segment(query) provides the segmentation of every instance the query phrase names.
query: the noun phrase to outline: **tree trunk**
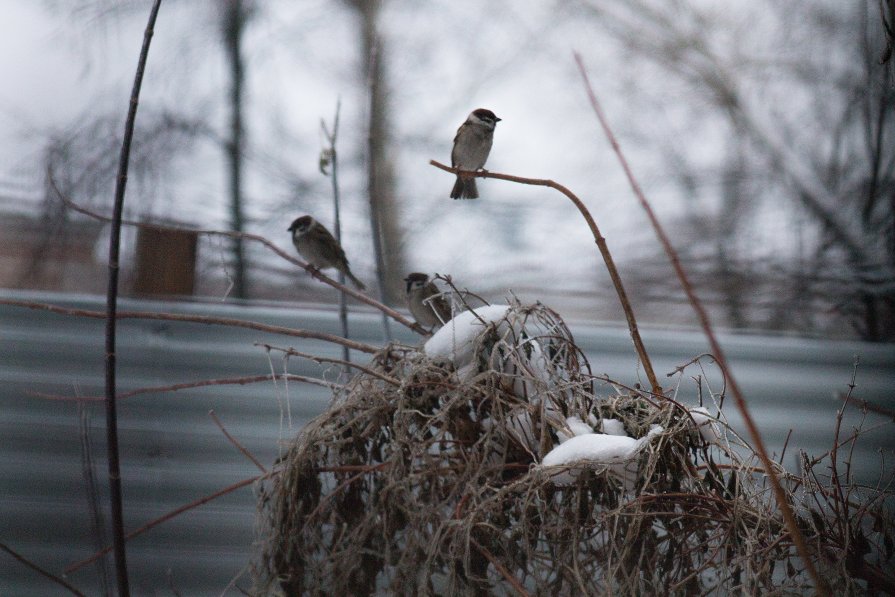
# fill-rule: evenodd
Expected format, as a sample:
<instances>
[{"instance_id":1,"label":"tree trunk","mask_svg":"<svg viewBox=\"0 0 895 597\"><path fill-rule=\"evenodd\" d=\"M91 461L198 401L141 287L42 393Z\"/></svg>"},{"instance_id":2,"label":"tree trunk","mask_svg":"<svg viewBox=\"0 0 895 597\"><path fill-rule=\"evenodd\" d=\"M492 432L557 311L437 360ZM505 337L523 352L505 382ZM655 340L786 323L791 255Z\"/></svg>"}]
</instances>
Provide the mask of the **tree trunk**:
<instances>
[{"instance_id":1,"label":"tree trunk","mask_svg":"<svg viewBox=\"0 0 895 597\"><path fill-rule=\"evenodd\" d=\"M230 206L230 226L233 231L243 232L244 224L242 198L243 142L243 90L244 76L241 46L244 28L248 17L248 11L242 0L228 0L224 8L223 23L224 43L230 74L230 89L229 93L230 113L230 139L226 145ZM233 262L233 295L238 298L248 298L249 288L246 263L242 239L236 238L232 240Z\"/></svg>"},{"instance_id":2,"label":"tree trunk","mask_svg":"<svg viewBox=\"0 0 895 597\"><path fill-rule=\"evenodd\" d=\"M381 0L353 0L349 3L357 12L361 19L361 27L364 73L369 92L368 153L367 171L368 181L368 193L381 299L388 304L399 302L405 267L402 238L403 233L400 223L400 212L395 191L395 177L389 150L388 90L382 41L377 32L377 19L381 4Z\"/></svg>"}]
</instances>

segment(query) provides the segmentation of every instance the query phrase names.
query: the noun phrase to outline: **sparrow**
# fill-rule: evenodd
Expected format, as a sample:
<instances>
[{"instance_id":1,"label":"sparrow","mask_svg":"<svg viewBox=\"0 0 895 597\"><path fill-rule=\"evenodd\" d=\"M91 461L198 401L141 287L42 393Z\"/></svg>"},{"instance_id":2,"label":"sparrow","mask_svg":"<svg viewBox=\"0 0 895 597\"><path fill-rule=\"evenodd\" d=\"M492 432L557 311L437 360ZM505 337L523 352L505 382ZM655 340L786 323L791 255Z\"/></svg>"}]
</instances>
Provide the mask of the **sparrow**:
<instances>
[{"instance_id":1,"label":"sparrow","mask_svg":"<svg viewBox=\"0 0 895 597\"><path fill-rule=\"evenodd\" d=\"M346 275L359 290L366 290L365 286L351 273L345 253L340 244L325 227L308 214L294 220L288 229L292 234L292 241L298 252L309 264L318 269L333 268Z\"/></svg>"},{"instance_id":2,"label":"sparrow","mask_svg":"<svg viewBox=\"0 0 895 597\"><path fill-rule=\"evenodd\" d=\"M475 171L481 169L486 162L492 146L494 130L497 122L501 120L491 110L481 108L473 111L459 128L455 137L451 157L452 167L464 170ZM479 198L475 178L458 175L450 196L454 199L472 199Z\"/></svg>"},{"instance_id":3,"label":"sparrow","mask_svg":"<svg viewBox=\"0 0 895 597\"><path fill-rule=\"evenodd\" d=\"M440 327L452 318L450 305L427 275L423 273L410 273L404 280L406 284L406 298L408 309L418 323L425 327Z\"/></svg>"}]
</instances>

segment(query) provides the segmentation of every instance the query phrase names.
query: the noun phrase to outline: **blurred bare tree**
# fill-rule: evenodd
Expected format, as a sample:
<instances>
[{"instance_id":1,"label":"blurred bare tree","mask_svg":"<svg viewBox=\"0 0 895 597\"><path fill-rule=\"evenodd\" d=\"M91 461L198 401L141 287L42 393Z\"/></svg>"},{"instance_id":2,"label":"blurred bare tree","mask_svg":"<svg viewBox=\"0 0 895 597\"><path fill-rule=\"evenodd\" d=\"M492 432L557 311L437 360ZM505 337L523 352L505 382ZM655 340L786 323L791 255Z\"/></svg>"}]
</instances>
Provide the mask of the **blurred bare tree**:
<instances>
[{"instance_id":1,"label":"blurred bare tree","mask_svg":"<svg viewBox=\"0 0 895 597\"><path fill-rule=\"evenodd\" d=\"M785 4L764 1L749 11L730 14L723 8L676 2L584 0L595 21L626 46L632 56L664 71L690 91L693 122L714 118L726 124L728 150L720 171L708 172L676 145L666 148L669 173L690 197L711 177L721 206L717 213L683 214L693 235L681 236L690 269L695 269L702 288L726 304L727 323L739 326L751 321L765 327L785 327L794 318L803 318L800 328L822 330L810 313L846 318L862 338L875 341L895 339L895 85L890 68L880 64L887 42L885 24L874 3L803 2ZM755 227L766 225L769 213L793 220L787 251L768 257L750 245ZM744 17L760 19L773 32L763 47L743 42L752 25ZM764 205L763 220L755 214L759 204ZM699 140L679 139L681 146ZM641 286L648 286L646 270Z\"/></svg>"},{"instance_id":2,"label":"blurred bare tree","mask_svg":"<svg viewBox=\"0 0 895 597\"><path fill-rule=\"evenodd\" d=\"M394 165L390 148L389 91L386 67L387 55L377 26L383 0L346 0L348 5L358 14L361 44L362 75L366 83L369 102L367 130L368 137L367 160L367 189L381 299L388 304L399 302L401 281L405 274L405 261L403 253L403 235L395 181Z\"/></svg>"},{"instance_id":3,"label":"blurred bare tree","mask_svg":"<svg viewBox=\"0 0 895 597\"><path fill-rule=\"evenodd\" d=\"M226 58L228 82L226 93L226 104L229 117L224 133L219 134L204 115L190 114L186 105L178 104L176 113L170 110L156 115L158 119L149 126L149 142L144 134L138 137L147 149L134 158L143 166L137 175L157 173L161 162L169 162L173 154L151 154L151 150L164 150L152 141L164 137L166 133L176 133L182 150L190 140L203 139L221 148L226 156L225 168L229 203L229 223L232 230L243 232L245 228L244 174L246 158L245 123L245 62L243 54L243 42L246 29L257 12L255 0L226 0L209 4L208 8L213 16L220 34L220 42ZM67 10L76 18L94 25L126 19L143 11L143 3L132 0L82 0L70 3L60 3L55 0L45 0L49 6ZM74 135L62 142L50 140L46 156L51 169L58 170L62 161L69 162L67 169L75 165L78 169L83 168L81 191L86 191L87 178L91 178L92 192L97 194L108 181L109 172L105 169L96 169L97 163L83 163L79 156L81 151L62 151L80 142L85 143L92 141L89 137ZM248 298L250 294L247 260L241 239L232 239L232 294L238 298ZM84 116L89 126L105 126L110 116L99 111ZM119 144L116 131L104 138L109 142L104 151ZM77 193L81 200L92 200L94 196ZM141 113L141 120L147 118ZM116 155L114 150L108 156Z\"/></svg>"},{"instance_id":4,"label":"blurred bare tree","mask_svg":"<svg viewBox=\"0 0 895 597\"><path fill-rule=\"evenodd\" d=\"M225 145L227 160L231 229L238 232L244 232L243 184L244 126L243 120L244 100L244 72L245 68L242 47L245 30L255 12L254 0L227 0L215 6L220 13L220 19L224 48L229 69L229 92L228 101L230 114L229 137ZM234 238L232 247L234 264L233 279L233 293L238 298L249 298L249 282L242 238Z\"/></svg>"}]
</instances>

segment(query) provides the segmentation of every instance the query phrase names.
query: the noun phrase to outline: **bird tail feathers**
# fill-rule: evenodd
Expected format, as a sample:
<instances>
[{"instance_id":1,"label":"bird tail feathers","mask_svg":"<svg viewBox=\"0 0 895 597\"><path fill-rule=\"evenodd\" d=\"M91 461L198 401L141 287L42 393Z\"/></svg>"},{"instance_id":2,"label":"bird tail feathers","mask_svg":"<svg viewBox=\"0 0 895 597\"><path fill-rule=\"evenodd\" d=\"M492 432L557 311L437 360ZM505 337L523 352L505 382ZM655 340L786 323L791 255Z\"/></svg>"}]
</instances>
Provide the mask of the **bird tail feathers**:
<instances>
[{"instance_id":1,"label":"bird tail feathers","mask_svg":"<svg viewBox=\"0 0 895 597\"><path fill-rule=\"evenodd\" d=\"M450 196L453 199L475 199L479 197L475 178L465 178L458 175Z\"/></svg>"}]
</instances>

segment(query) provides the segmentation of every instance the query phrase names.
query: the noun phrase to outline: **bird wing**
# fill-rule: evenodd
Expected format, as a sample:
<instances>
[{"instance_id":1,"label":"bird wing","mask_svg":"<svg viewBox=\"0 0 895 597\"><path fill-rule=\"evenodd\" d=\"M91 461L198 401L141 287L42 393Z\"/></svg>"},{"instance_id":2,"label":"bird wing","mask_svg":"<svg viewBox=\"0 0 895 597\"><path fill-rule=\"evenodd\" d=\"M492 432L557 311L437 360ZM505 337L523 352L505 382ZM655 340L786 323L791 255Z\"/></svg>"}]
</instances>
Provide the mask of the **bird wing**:
<instances>
[{"instance_id":1,"label":"bird wing","mask_svg":"<svg viewBox=\"0 0 895 597\"><path fill-rule=\"evenodd\" d=\"M460 137L460 133L463 127L463 125L457 128L457 132L453 141L453 146L451 154L451 163L454 168L458 167L457 163L457 159L456 155L458 147L458 141Z\"/></svg>"},{"instance_id":2,"label":"bird wing","mask_svg":"<svg viewBox=\"0 0 895 597\"><path fill-rule=\"evenodd\" d=\"M344 249L341 246L331 233L324 227L318 224L313 231L320 241L318 245L323 257L328 261L334 265L342 265L347 267L348 263Z\"/></svg>"}]
</instances>

